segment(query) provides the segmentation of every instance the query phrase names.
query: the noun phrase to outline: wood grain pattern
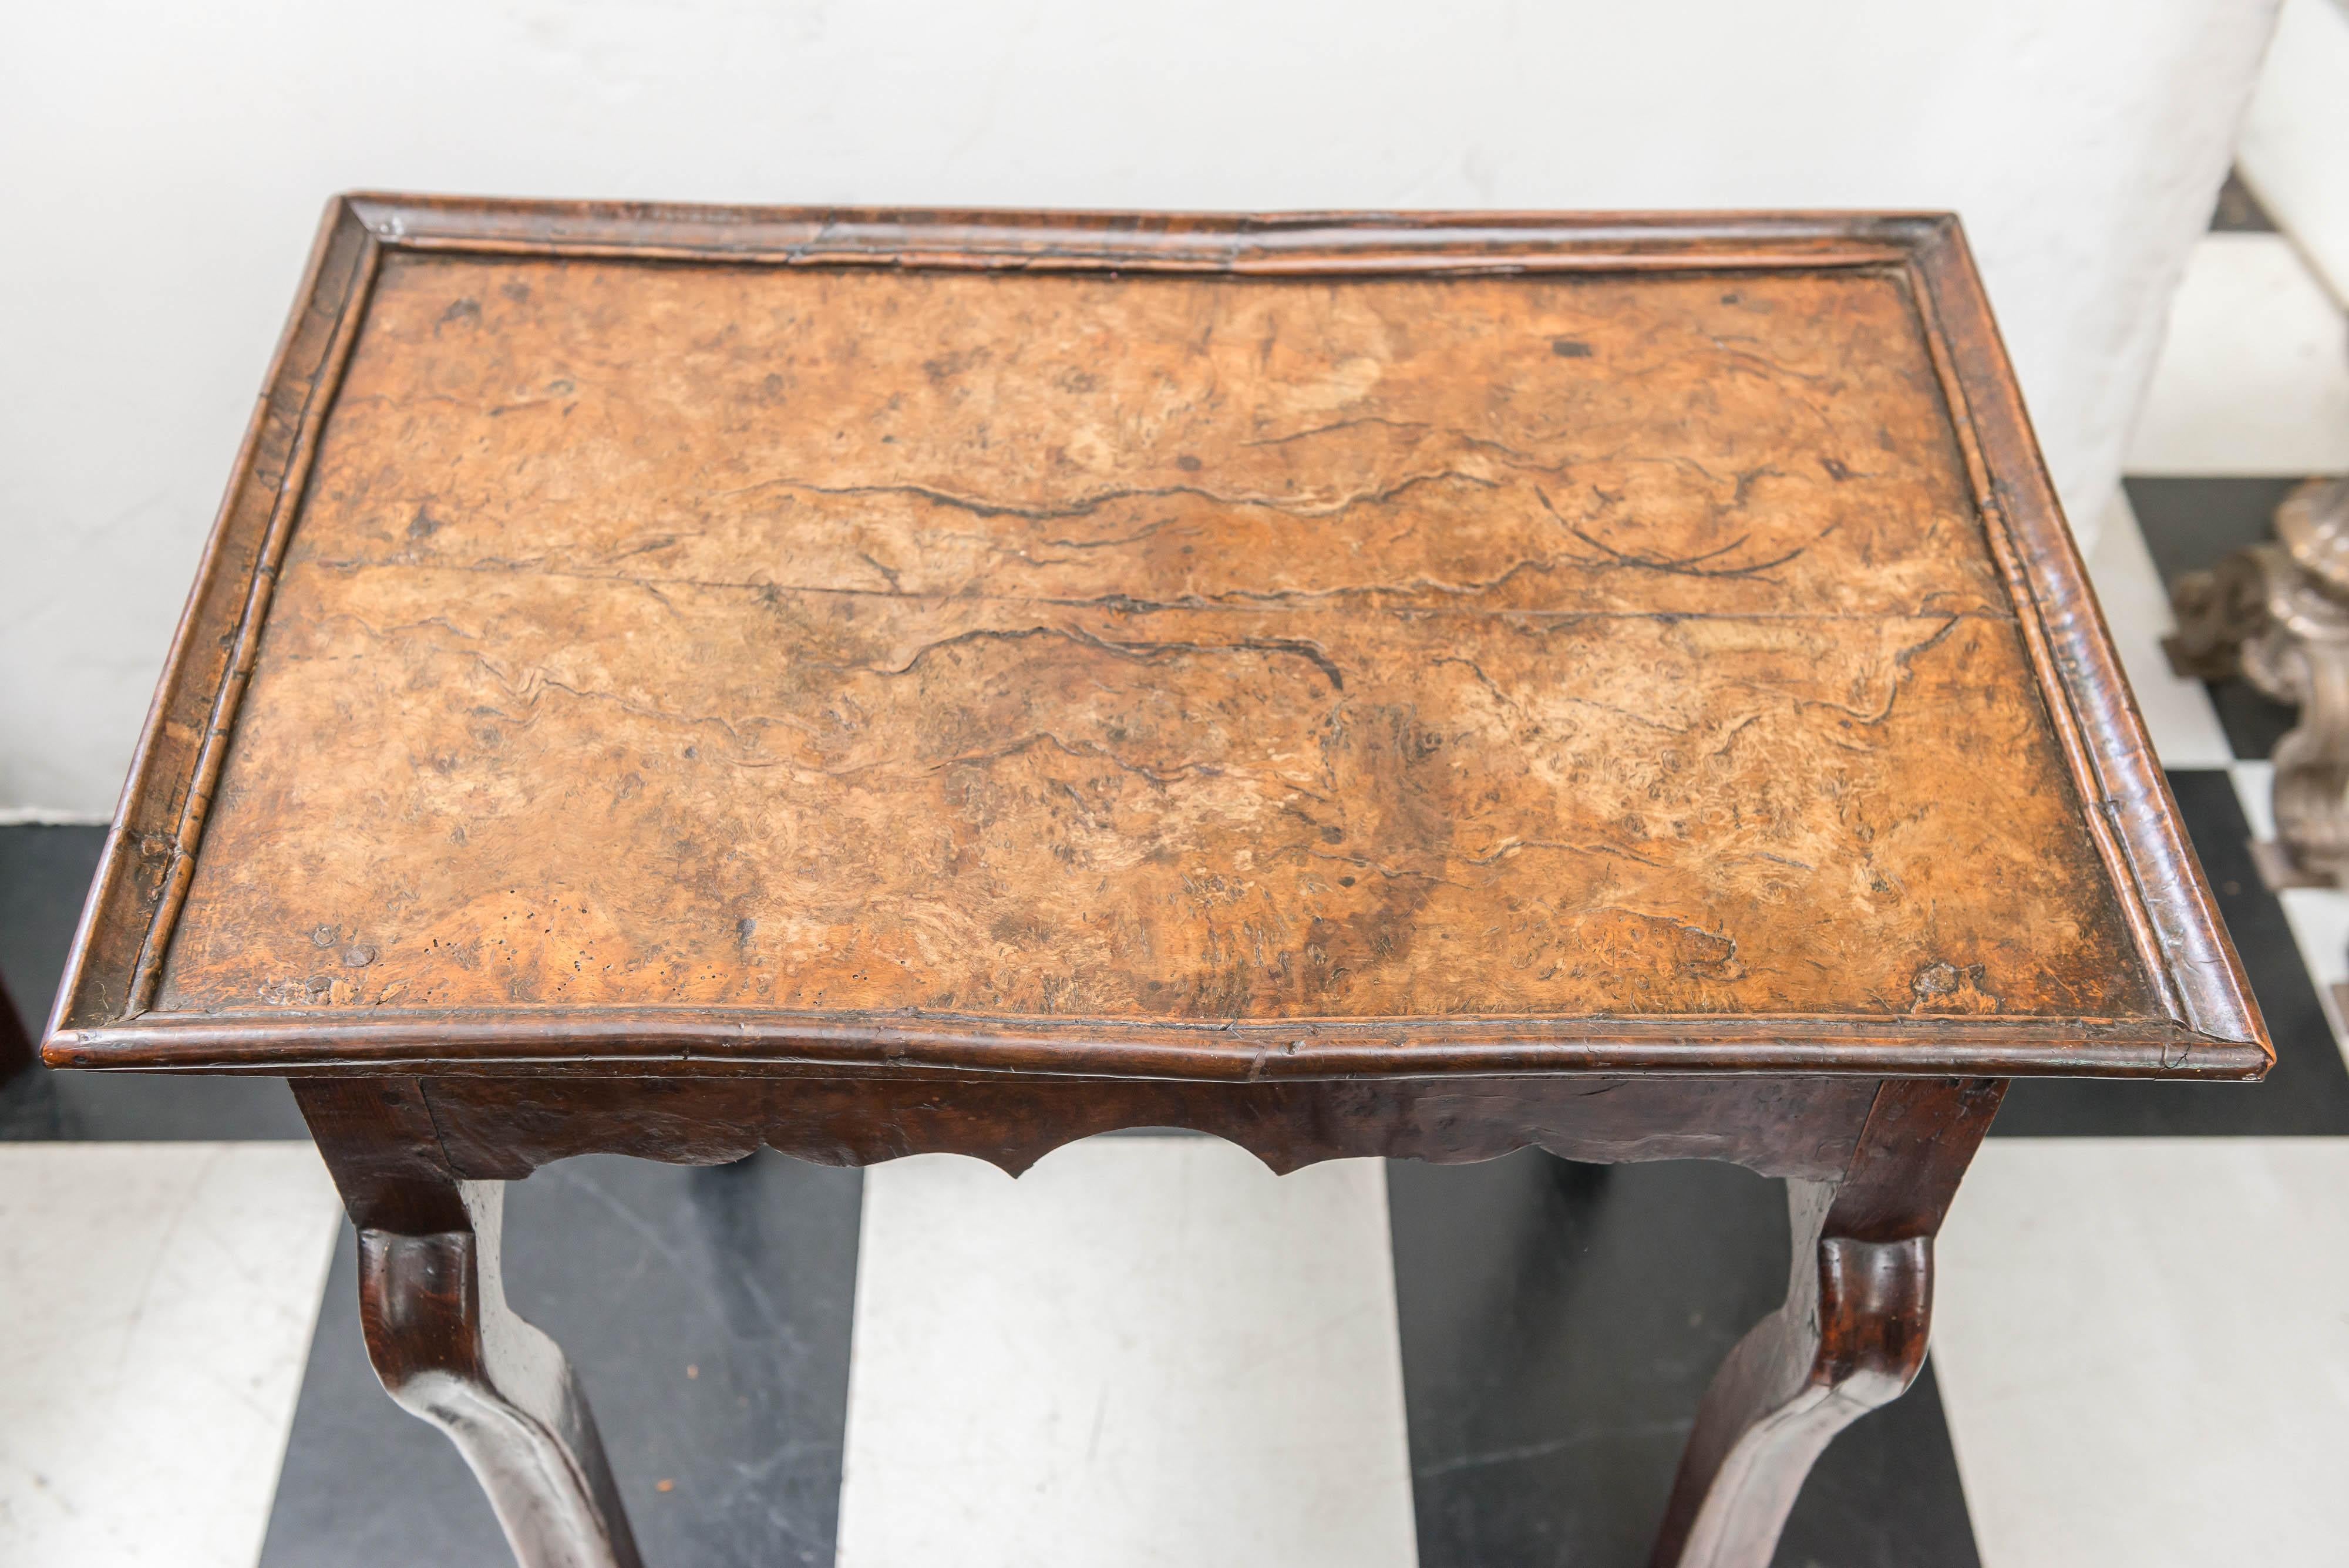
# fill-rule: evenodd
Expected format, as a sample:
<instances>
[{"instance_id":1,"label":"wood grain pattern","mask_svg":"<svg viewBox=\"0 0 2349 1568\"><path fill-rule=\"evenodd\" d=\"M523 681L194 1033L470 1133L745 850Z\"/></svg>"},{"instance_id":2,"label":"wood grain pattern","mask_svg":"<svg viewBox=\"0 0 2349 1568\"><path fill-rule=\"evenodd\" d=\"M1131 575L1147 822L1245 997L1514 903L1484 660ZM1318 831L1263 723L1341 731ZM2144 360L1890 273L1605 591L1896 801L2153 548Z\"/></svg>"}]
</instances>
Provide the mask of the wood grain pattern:
<instances>
[{"instance_id":1,"label":"wood grain pattern","mask_svg":"<svg viewBox=\"0 0 2349 1568\"><path fill-rule=\"evenodd\" d=\"M2037 703L1901 283L1882 275L1352 284L870 275L419 259L387 265L324 441L160 997L164 1008L637 1002L1179 1017L1663 1012L2019 1012L2106 1017L2145 1008L2145 990Z\"/></svg>"},{"instance_id":2,"label":"wood grain pattern","mask_svg":"<svg viewBox=\"0 0 2349 1568\"><path fill-rule=\"evenodd\" d=\"M51 1057L77 1065L390 1072L407 1064L882 1061L1203 1076L1481 1069L2259 1073L2269 1057L2046 492L1961 243L1947 222L1894 215L1196 217L770 212L355 198L334 210L181 638L80 942Z\"/></svg>"},{"instance_id":3,"label":"wood grain pattern","mask_svg":"<svg viewBox=\"0 0 2349 1568\"><path fill-rule=\"evenodd\" d=\"M939 1149L1020 1168L1061 1142L1126 1126L1186 1125L1235 1139L1279 1169L1350 1154L1474 1160L1534 1144L1588 1160L1718 1157L1794 1179L1795 1252L1787 1304L1740 1345L1699 1416L1657 1560L1759 1568L1817 1448L1915 1375L1929 1325L1930 1237L2012 1072L2258 1077L2272 1056L2112 655L1954 221L1898 214L1225 216L769 211L349 197L333 206L180 629L44 1047L57 1065L285 1073L361 1232L369 1352L394 1392L466 1449L524 1563L634 1559L576 1381L499 1303L495 1182L595 1149L703 1163L771 1146L844 1164Z\"/></svg>"}]
</instances>

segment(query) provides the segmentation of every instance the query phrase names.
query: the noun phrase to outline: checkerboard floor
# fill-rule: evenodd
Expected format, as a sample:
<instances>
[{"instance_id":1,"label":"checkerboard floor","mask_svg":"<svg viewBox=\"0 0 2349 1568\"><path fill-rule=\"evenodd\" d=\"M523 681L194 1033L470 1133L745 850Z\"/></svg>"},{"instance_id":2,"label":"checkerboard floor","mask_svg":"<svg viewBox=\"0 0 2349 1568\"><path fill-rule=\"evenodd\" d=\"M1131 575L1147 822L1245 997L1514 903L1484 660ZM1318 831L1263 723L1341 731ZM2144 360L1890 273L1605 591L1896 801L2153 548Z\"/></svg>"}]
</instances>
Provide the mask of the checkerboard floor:
<instances>
[{"instance_id":1,"label":"checkerboard floor","mask_svg":"<svg viewBox=\"0 0 2349 1568\"><path fill-rule=\"evenodd\" d=\"M1722 1165L1578 1167L1536 1152L1465 1168L1344 1161L1279 1179L1214 1139L1137 1134L1068 1147L1018 1183L974 1162L929 1157L852 1172L763 1157L714 1170L577 1159L515 1186L509 1205L510 1290L570 1351L589 1387L649 1562L675 1568L723 1564L1278 1564L1280 1568L1640 1563L1700 1391L1724 1351L1783 1291L1786 1224L1776 1184ZM2189 829L2273 1032L2280 1062L2263 1087L2040 1082L2017 1085L1943 1236L1934 1355L1914 1391L1837 1439L1804 1492L1776 1559L1783 1568L2338 1563L2349 1522L2349 1076L2329 987L2349 977L2349 894L2263 887L2248 846L2266 830L2266 755L2294 717L2238 684L2209 689L2173 678L2160 654L2168 580L2265 535L2273 504L2299 475L2349 467L2349 326L2286 238L2233 186L2181 294L2122 501L2101 521L2090 566ZM1 1091L0 1561L25 1568L320 1568L507 1562L492 1515L450 1447L380 1395L359 1345L352 1239L282 1084L63 1077L37 1071ZM0 828L0 961L28 1013L46 1007L100 840L98 828Z\"/></svg>"}]
</instances>

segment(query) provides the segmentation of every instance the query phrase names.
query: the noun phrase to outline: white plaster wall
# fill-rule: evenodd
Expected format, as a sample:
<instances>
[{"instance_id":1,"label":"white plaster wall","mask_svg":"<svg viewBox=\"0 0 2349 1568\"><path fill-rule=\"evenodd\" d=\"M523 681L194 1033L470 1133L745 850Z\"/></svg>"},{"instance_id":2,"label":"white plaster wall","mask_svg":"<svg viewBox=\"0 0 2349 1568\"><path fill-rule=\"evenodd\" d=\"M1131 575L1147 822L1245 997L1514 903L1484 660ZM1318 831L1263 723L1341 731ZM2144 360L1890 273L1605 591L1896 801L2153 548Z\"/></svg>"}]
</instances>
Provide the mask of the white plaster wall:
<instances>
[{"instance_id":1,"label":"white plaster wall","mask_svg":"<svg viewBox=\"0 0 2349 1568\"><path fill-rule=\"evenodd\" d=\"M2087 524L2102 512L2175 279L2208 212L2272 15L2273 0L1029 0L888 5L860 0L406 0L389 5L221 0L11 0L0 5L0 807L99 815L110 810L172 623L326 195L349 186L732 201L1033 203L1196 207L1872 205L1956 209L1965 217L2072 516Z\"/></svg>"},{"instance_id":2,"label":"white plaster wall","mask_svg":"<svg viewBox=\"0 0 2349 1568\"><path fill-rule=\"evenodd\" d=\"M2241 127L2238 161L2247 183L2331 291L2337 304L2349 307L2349 0L2285 0L2274 29L2271 46Z\"/></svg>"}]
</instances>

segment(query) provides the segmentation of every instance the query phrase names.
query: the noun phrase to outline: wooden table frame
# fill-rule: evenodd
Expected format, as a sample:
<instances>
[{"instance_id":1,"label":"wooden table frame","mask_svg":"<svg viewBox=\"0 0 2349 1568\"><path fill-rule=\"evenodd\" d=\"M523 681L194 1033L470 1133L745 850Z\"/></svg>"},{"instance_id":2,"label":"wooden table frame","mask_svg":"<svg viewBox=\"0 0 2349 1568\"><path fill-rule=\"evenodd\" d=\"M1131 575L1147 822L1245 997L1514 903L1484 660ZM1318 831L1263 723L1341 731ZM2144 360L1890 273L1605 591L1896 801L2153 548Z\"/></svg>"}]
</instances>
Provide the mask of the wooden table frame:
<instances>
[{"instance_id":1,"label":"wooden table frame","mask_svg":"<svg viewBox=\"0 0 2349 1568\"><path fill-rule=\"evenodd\" d=\"M1901 214L1189 216L729 210L352 196L332 205L173 648L75 947L45 1054L56 1067L286 1075L360 1231L362 1312L372 1359L395 1398L450 1433L484 1483L520 1561L535 1568L638 1561L585 1398L554 1344L506 1309L497 1271L501 1185L555 1158L595 1150L711 1164L766 1145L803 1158L852 1166L926 1150L977 1155L1017 1172L1059 1144L1122 1127L1193 1127L1250 1148L1278 1170L1351 1155L1474 1161L1534 1145L1578 1160L1720 1158L1789 1180L1795 1240L1787 1302L1735 1348L1703 1402L1653 1557L1657 1564L1764 1564L1810 1462L1841 1426L1907 1388L1926 1350L1933 1236L2011 1076L2033 1074L2256 1079L2272 1056L2105 635L1954 219ZM1981 1016L1117 1020L663 1007L168 1013L153 1003L311 461L382 256L399 251L821 266L1307 275L1868 267L1901 270L1923 312L1943 393L2055 733L2158 1012L2116 1019Z\"/></svg>"}]
</instances>

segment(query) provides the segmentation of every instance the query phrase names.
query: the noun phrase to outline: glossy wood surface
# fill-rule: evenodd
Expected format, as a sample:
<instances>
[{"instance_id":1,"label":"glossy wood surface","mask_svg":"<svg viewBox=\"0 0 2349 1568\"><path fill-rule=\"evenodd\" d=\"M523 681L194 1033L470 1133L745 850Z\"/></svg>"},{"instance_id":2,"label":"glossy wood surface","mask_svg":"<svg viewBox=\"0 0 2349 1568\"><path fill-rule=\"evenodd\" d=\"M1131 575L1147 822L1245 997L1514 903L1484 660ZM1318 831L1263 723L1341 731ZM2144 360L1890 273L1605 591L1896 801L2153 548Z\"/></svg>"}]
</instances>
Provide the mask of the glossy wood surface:
<instances>
[{"instance_id":1,"label":"glossy wood surface","mask_svg":"<svg viewBox=\"0 0 2349 1568\"><path fill-rule=\"evenodd\" d=\"M2013 1072L2257 1077L2271 1058L2049 492L1973 270L1951 221L1895 215L1231 217L769 212L355 197L332 209L166 670L45 1050L56 1065L285 1073L362 1236L362 1314L385 1386L465 1451L525 1565L635 1561L585 1397L556 1349L503 1307L494 1182L591 1150L709 1164L765 1146L838 1164L954 1151L1018 1169L1071 1138L1144 1125L1226 1136L1280 1169L1350 1155L1472 1161L1534 1145L1584 1160L1723 1158L1791 1180L1796 1225L1788 1302L1733 1355L1697 1419L1656 1561L1760 1568L1817 1449L1915 1375L1930 1323L1930 1238Z\"/></svg>"},{"instance_id":2,"label":"glossy wood surface","mask_svg":"<svg viewBox=\"0 0 2349 1568\"><path fill-rule=\"evenodd\" d=\"M431 1061L874 1061L1195 1077L1544 1068L2258 1073L2266 1052L2054 514L1962 252L1945 224L1913 219L1150 219L988 214L799 214L361 201L334 215L194 604L80 949L56 1059L78 1064L388 1070Z\"/></svg>"}]
</instances>

